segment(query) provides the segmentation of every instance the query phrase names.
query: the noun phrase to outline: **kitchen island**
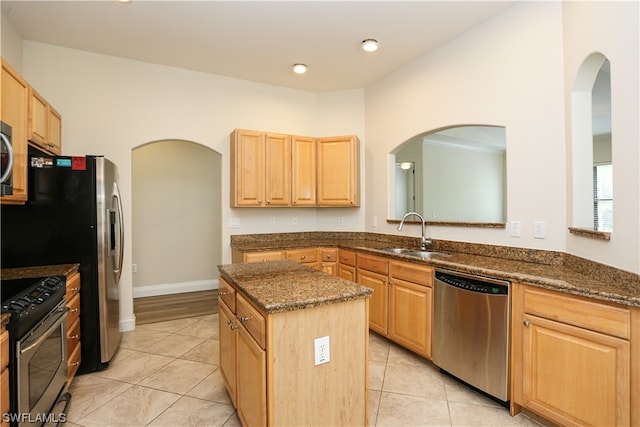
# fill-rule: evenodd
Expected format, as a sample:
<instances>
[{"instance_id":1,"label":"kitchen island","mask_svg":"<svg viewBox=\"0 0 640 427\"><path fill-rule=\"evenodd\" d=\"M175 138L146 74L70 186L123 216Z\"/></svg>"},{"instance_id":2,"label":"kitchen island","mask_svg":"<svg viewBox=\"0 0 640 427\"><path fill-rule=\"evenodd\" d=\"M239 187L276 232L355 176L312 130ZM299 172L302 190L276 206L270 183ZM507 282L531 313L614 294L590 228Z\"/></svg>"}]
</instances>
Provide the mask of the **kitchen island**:
<instances>
[{"instance_id":1,"label":"kitchen island","mask_svg":"<svg viewBox=\"0 0 640 427\"><path fill-rule=\"evenodd\" d=\"M248 264L220 265L219 317L220 329L220 369L227 389L243 425L367 425L368 331L368 300L373 290L291 261L273 261Z\"/></svg>"}]
</instances>

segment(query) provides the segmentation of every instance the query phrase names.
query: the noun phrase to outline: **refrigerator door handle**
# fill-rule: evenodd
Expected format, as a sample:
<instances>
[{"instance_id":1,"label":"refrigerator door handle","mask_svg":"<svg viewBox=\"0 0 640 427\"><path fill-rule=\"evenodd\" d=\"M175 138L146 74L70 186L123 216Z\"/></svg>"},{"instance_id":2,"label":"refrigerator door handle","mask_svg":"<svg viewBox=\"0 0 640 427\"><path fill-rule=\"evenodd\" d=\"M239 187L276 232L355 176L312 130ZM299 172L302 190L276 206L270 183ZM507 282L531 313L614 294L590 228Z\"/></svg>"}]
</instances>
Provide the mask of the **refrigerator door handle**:
<instances>
[{"instance_id":1,"label":"refrigerator door handle","mask_svg":"<svg viewBox=\"0 0 640 427\"><path fill-rule=\"evenodd\" d=\"M8 161L7 168L4 174L0 178L0 183L4 183L11 174L13 167L14 158L13 151L11 143L5 135L0 133L0 138L2 142L6 147L8 155Z\"/></svg>"},{"instance_id":2,"label":"refrigerator door handle","mask_svg":"<svg viewBox=\"0 0 640 427\"><path fill-rule=\"evenodd\" d=\"M112 223L112 233L115 233L115 227L118 231L118 241L115 242L115 254L114 271L116 283L119 283L122 271L123 258L124 254L123 246L124 242L123 213L120 194L117 183L114 183L113 201L115 202L115 208L117 212L117 216L118 226L116 227ZM112 240L116 237L112 234Z\"/></svg>"}]
</instances>

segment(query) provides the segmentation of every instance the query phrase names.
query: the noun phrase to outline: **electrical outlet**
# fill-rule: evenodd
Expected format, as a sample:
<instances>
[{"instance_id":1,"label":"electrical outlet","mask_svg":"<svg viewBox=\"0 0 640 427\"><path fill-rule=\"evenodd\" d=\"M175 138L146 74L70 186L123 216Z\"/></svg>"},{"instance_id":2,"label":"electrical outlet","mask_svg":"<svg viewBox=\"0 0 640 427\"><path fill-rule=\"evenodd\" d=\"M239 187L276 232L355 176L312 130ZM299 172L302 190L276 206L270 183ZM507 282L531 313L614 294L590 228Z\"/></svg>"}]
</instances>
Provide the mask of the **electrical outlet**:
<instances>
[{"instance_id":1,"label":"electrical outlet","mask_svg":"<svg viewBox=\"0 0 640 427\"><path fill-rule=\"evenodd\" d=\"M297 217L293 217L291 223L293 225L297 225L298 223L298 219Z\"/></svg>"},{"instance_id":2,"label":"electrical outlet","mask_svg":"<svg viewBox=\"0 0 640 427\"><path fill-rule=\"evenodd\" d=\"M135 264L132 264L132 273L137 273L138 269L138 268L137 264L133 263Z\"/></svg>"},{"instance_id":3,"label":"electrical outlet","mask_svg":"<svg viewBox=\"0 0 640 427\"><path fill-rule=\"evenodd\" d=\"M337 218L337 225L340 226L344 226L344 218L345 217L339 216Z\"/></svg>"},{"instance_id":4,"label":"electrical outlet","mask_svg":"<svg viewBox=\"0 0 640 427\"><path fill-rule=\"evenodd\" d=\"M371 226L373 227L377 227L377 216L373 216L372 218L371 216Z\"/></svg>"},{"instance_id":5,"label":"electrical outlet","mask_svg":"<svg viewBox=\"0 0 640 427\"><path fill-rule=\"evenodd\" d=\"M276 218L274 217L269 217L269 225L271 226L275 226L276 224Z\"/></svg>"},{"instance_id":6,"label":"electrical outlet","mask_svg":"<svg viewBox=\"0 0 640 427\"><path fill-rule=\"evenodd\" d=\"M314 339L314 353L315 365L318 365L330 362L330 343L329 336L325 336L318 338Z\"/></svg>"},{"instance_id":7,"label":"electrical outlet","mask_svg":"<svg viewBox=\"0 0 640 427\"><path fill-rule=\"evenodd\" d=\"M238 218L230 218L230 228L239 228L240 226L240 219Z\"/></svg>"}]
</instances>

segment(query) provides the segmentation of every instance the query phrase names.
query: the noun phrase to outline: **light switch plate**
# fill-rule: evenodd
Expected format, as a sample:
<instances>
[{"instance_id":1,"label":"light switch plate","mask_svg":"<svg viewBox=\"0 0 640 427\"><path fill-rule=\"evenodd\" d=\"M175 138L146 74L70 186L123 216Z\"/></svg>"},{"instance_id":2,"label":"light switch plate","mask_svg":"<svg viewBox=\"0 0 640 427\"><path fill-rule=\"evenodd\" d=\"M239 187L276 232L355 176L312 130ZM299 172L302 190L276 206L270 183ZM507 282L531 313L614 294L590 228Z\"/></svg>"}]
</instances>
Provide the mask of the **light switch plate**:
<instances>
[{"instance_id":1,"label":"light switch plate","mask_svg":"<svg viewBox=\"0 0 640 427\"><path fill-rule=\"evenodd\" d=\"M534 226L533 237L539 239L544 239L546 236L546 225L544 221L534 221Z\"/></svg>"},{"instance_id":2,"label":"light switch plate","mask_svg":"<svg viewBox=\"0 0 640 427\"><path fill-rule=\"evenodd\" d=\"M521 237L521 222L519 221L512 221L511 224L510 233L512 237Z\"/></svg>"}]
</instances>

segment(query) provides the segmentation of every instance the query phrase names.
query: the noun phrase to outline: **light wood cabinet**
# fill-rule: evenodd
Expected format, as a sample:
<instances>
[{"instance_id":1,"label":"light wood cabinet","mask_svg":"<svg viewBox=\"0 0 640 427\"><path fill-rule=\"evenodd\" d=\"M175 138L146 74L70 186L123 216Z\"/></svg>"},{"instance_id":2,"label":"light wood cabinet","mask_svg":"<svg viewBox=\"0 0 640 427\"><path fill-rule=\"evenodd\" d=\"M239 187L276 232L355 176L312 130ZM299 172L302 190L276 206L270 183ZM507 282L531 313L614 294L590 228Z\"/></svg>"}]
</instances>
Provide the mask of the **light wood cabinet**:
<instances>
[{"instance_id":1,"label":"light wood cabinet","mask_svg":"<svg viewBox=\"0 0 640 427\"><path fill-rule=\"evenodd\" d=\"M514 288L513 312L512 367L514 379L512 383L512 399L518 404L561 425L608 425L622 426L637 425L640 421L640 413L638 409L638 361L638 348L633 349L631 337L639 332L634 330L640 325L638 311L629 307L610 304L576 296L515 284Z\"/></svg>"},{"instance_id":2,"label":"light wood cabinet","mask_svg":"<svg viewBox=\"0 0 640 427\"><path fill-rule=\"evenodd\" d=\"M285 251L261 251L259 252L249 252L244 254L243 262L247 263L256 262L261 262L279 260L285 260Z\"/></svg>"},{"instance_id":3,"label":"light wood cabinet","mask_svg":"<svg viewBox=\"0 0 640 427\"><path fill-rule=\"evenodd\" d=\"M28 137L29 141L41 149L54 155L61 155L61 115L49 104L45 98L36 91L33 87L29 87L29 105L28 116L29 132Z\"/></svg>"},{"instance_id":4,"label":"light wood cabinet","mask_svg":"<svg viewBox=\"0 0 640 427\"><path fill-rule=\"evenodd\" d=\"M370 299L369 306L369 328L374 331L387 337L388 329L389 296L388 271L389 261L385 258L359 253L357 256L357 283L373 289L373 293Z\"/></svg>"},{"instance_id":5,"label":"light wood cabinet","mask_svg":"<svg viewBox=\"0 0 640 427\"><path fill-rule=\"evenodd\" d=\"M318 180L317 203L322 206L359 206L360 202L359 185L359 139L353 136L317 138L318 153L317 158Z\"/></svg>"},{"instance_id":6,"label":"light wood cabinet","mask_svg":"<svg viewBox=\"0 0 640 427\"><path fill-rule=\"evenodd\" d=\"M291 181L290 177L291 163L291 136L256 131L235 129L231 136L231 207L245 207L286 206L290 205L291 195Z\"/></svg>"},{"instance_id":7,"label":"light wood cabinet","mask_svg":"<svg viewBox=\"0 0 640 427\"><path fill-rule=\"evenodd\" d=\"M219 298L219 326L220 358L220 371L224 382L234 407L237 407L236 372L237 372L236 349L236 343L237 335L235 331L238 327L235 324L235 311L228 307L222 298ZM233 299L235 307L235 293ZM221 278L220 283L224 282Z\"/></svg>"},{"instance_id":8,"label":"light wood cabinet","mask_svg":"<svg viewBox=\"0 0 640 427\"><path fill-rule=\"evenodd\" d=\"M431 359L431 338L433 294L433 268L406 262L390 261L389 292L389 316L388 337L395 342L427 358Z\"/></svg>"},{"instance_id":9,"label":"light wood cabinet","mask_svg":"<svg viewBox=\"0 0 640 427\"><path fill-rule=\"evenodd\" d=\"M433 276L433 268L422 265L392 260L381 257L357 253L357 282L374 290L373 294L370 300L370 310L369 323L370 329L427 358L431 358L431 337L433 294L432 288Z\"/></svg>"},{"instance_id":10,"label":"light wood cabinet","mask_svg":"<svg viewBox=\"0 0 640 427\"><path fill-rule=\"evenodd\" d=\"M286 259L294 261L313 268L319 269L320 265L318 257L319 248L307 248L303 249L287 250L286 253Z\"/></svg>"},{"instance_id":11,"label":"light wood cabinet","mask_svg":"<svg viewBox=\"0 0 640 427\"><path fill-rule=\"evenodd\" d=\"M292 206L316 206L316 182L317 178L316 157L316 138L297 136L292 136L291 142L292 152L292 181L291 185L292 189Z\"/></svg>"},{"instance_id":12,"label":"light wood cabinet","mask_svg":"<svg viewBox=\"0 0 640 427\"><path fill-rule=\"evenodd\" d=\"M359 206L359 139L355 136L316 138L249 130L235 129L231 135L231 189L230 193L231 207L283 207L338 206L353 207Z\"/></svg>"},{"instance_id":13,"label":"light wood cabinet","mask_svg":"<svg viewBox=\"0 0 640 427\"><path fill-rule=\"evenodd\" d=\"M67 366L68 370L67 379L67 384L71 383L78 369L81 362L81 333L80 310L80 296L81 286L80 273L76 270L66 277L66 286L65 299L69 310L67 318L67 330L66 334L67 346Z\"/></svg>"},{"instance_id":14,"label":"light wood cabinet","mask_svg":"<svg viewBox=\"0 0 640 427\"><path fill-rule=\"evenodd\" d=\"M0 119L12 128L12 144L14 159L12 182L13 186L13 195L1 196L1 203L6 204L22 204L26 202L28 197L27 181L28 177L28 155L27 151L28 141L28 119L29 85L9 63L2 59Z\"/></svg>"},{"instance_id":15,"label":"light wood cabinet","mask_svg":"<svg viewBox=\"0 0 640 427\"><path fill-rule=\"evenodd\" d=\"M320 270L330 275L337 276L337 267L338 249L320 248Z\"/></svg>"},{"instance_id":16,"label":"light wood cabinet","mask_svg":"<svg viewBox=\"0 0 640 427\"><path fill-rule=\"evenodd\" d=\"M3 326L0 333L0 418L0 425L3 427L10 425L5 420L3 414L9 413L10 406L9 395L9 372L8 368L9 360L9 333Z\"/></svg>"},{"instance_id":17,"label":"light wood cabinet","mask_svg":"<svg viewBox=\"0 0 640 427\"><path fill-rule=\"evenodd\" d=\"M339 249L339 253L338 270L337 275L342 278L353 282L357 282L356 259L356 254L355 252L343 249Z\"/></svg>"}]
</instances>

